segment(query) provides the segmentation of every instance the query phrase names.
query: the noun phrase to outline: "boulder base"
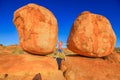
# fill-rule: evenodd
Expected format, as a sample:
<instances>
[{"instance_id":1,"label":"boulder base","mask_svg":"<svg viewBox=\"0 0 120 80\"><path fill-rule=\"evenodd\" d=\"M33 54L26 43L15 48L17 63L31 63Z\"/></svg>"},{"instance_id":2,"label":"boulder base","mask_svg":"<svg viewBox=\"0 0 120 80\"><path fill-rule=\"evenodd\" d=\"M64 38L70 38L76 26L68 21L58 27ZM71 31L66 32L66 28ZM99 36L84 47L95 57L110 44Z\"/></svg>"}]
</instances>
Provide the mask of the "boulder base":
<instances>
[{"instance_id":1,"label":"boulder base","mask_svg":"<svg viewBox=\"0 0 120 80\"><path fill-rule=\"evenodd\" d=\"M65 62L64 59L62 62L61 69L64 73L66 80L120 80L120 55L117 53L113 53L108 56L103 58L91 58L76 56L72 56L66 57L66 58Z\"/></svg>"},{"instance_id":2,"label":"boulder base","mask_svg":"<svg viewBox=\"0 0 120 80\"><path fill-rule=\"evenodd\" d=\"M63 75L62 71L58 70L58 66L56 62L56 60L51 57L41 56L32 55L28 54L23 54L17 55L13 54L15 55L9 54L1 54L0 57L0 80L31 80L35 78L37 74L40 74L40 76L41 80L65 80L65 79ZM40 79L36 79L39 80L40 80Z\"/></svg>"}]
</instances>

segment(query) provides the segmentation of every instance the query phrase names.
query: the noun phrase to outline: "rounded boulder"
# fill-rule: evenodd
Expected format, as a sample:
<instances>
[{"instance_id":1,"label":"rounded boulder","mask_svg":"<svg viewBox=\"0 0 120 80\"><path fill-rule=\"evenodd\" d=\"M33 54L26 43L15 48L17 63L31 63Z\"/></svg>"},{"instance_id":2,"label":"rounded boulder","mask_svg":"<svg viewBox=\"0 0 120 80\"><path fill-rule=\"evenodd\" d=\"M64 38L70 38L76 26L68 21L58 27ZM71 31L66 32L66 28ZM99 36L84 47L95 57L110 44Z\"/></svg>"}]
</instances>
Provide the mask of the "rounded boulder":
<instances>
[{"instance_id":1,"label":"rounded boulder","mask_svg":"<svg viewBox=\"0 0 120 80\"><path fill-rule=\"evenodd\" d=\"M40 6L36 4L31 4L33 3L26 5L20 8L14 12L14 17L13 21L18 31L19 37L19 43L22 49L26 51L31 53L36 54L44 55L52 53L55 49L57 40L58 32L58 28L57 21L55 17L52 12L44 7Z\"/></svg>"},{"instance_id":2,"label":"rounded boulder","mask_svg":"<svg viewBox=\"0 0 120 80\"><path fill-rule=\"evenodd\" d=\"M74 22L72 27L71 30L70 34L68 38L67 45L68 43L67 47L72 51L81 55L91 57L101 57L109 55L114 49L114 48L116 41L116 37L111 25L108 19L101 15L92 13L88 11L84 11L86 12L82 12L77 18Z\"/></svg>"}]
</instances>

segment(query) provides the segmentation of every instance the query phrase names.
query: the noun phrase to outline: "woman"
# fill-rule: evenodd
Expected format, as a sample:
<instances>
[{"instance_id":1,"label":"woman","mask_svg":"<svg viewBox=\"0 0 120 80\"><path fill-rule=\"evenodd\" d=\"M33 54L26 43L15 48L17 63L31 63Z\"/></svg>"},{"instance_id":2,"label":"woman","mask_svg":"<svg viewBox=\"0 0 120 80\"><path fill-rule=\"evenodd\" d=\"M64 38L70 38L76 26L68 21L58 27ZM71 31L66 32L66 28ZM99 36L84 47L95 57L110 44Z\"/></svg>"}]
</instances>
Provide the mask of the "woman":
<instances>
[{"instance_id":1,"label":"woman","mask_svg":"<svg viewBox=\"0 0 120 80\"><path fill-rule=\"evenodd\" d=\"M62 41L60 41L56 44L58 44L58 48L57 57L56 59L58 64L58 69L60 69L61 60L64 59L65 59L65 55L63 51L62 46L63 45Z\"/></svg>"}]
</instances>

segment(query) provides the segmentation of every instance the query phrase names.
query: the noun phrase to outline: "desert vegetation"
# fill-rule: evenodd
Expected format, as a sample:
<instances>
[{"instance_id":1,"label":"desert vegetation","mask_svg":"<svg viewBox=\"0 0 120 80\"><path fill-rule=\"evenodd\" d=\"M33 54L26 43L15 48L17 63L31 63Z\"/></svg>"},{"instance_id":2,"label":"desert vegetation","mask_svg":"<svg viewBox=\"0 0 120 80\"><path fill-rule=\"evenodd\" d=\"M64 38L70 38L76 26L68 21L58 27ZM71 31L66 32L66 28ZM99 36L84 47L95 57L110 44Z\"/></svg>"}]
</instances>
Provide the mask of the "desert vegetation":
<instances>
[{"instance_id":1,"label":"desert vegetation","mask_svg":"<svg viewBox=\"0 0 120 80\"><path fill-rule=\"evenodd\" d=\"M114 51L118 53L120 53L120 47L115 47Z\"/></svg>"},{"instance_id":2,"label":"desert vegetation","mask_svg":"<svg viewBox=\"0 0 120 80\"><path fill-rule=\"evenodd\" d=\"M0 54L21 54L26 52L22 50L19 46L15 44L16 45L3 46L5 45L0 45Z\"/></svg>"}]
</instances>

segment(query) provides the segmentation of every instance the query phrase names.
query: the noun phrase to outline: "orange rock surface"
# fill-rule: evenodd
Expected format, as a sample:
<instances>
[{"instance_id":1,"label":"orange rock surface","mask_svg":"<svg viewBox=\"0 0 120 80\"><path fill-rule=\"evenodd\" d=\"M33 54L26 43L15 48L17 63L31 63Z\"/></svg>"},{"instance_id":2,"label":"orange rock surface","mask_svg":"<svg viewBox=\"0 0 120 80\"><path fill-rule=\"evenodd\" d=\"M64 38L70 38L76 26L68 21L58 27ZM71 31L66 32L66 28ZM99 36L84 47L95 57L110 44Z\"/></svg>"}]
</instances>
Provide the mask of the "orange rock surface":
<instances>
[{"instance_id":1,"label":"orange rock surface","mask_svg":"<svg viewBox=\"0 0 120 80\"><path fill-rule=\"evenodd\" d=\"M65 61L63 60L62 62L61 69L64 73L66 80L120 80L120 55L117 53L113 53L108 56L103 58L92 58L77 56L67 56Z\"/></svg>"},{"instance_id":2,"label":"orange rock surface","mask_svg":"<svg viewBox=\"0 0 120 80\"><path fill-rule=\"evenodd\" d=\"M41 75L42 80L65 80L64 76L63 75L62 71L58 70L58 66L56 60L51 57L41 56L34 55L28 54L21 54L17 55L13 54L0 54L0 80L32 80L34 78L36 74L40 73Z\"/></svg>"},{"instance_id":3,"label":"orange rock surface","mask_svg":"<svg viewBox=\"0 0 120 80\"><path fill-rule=\"evenodd\" d=\"M87 11L86 11L84 12L83 12L78 16L76 20L75 20L73 25L68 39L68 43L67 47L72 51L81 55L91 57L101 57L109 55L113 50L116 42L116 37L113 30L111 25L107 18L106 18L103 16L96 14L91 13Z\"/></svg>"},{"instance_id":4,"label":"orange rock surface","mask_svg":"<svg viewBox=\"0 0 120 80\"><path fill-rule=\"evenodd\" d=\"M24 50L34 54L39 54L43 55L51 53L55 50L57 38L58 32L58 28L57 21L55 17L52 13L52 12L45 8L41 6L34 4L29 4L25 6L24 6L19 9L15 11L14 15L14 19L13 20L16 27L18 31L19 37L19 41L20 45L22 48Z\"/></svg>"}]
</instances>

